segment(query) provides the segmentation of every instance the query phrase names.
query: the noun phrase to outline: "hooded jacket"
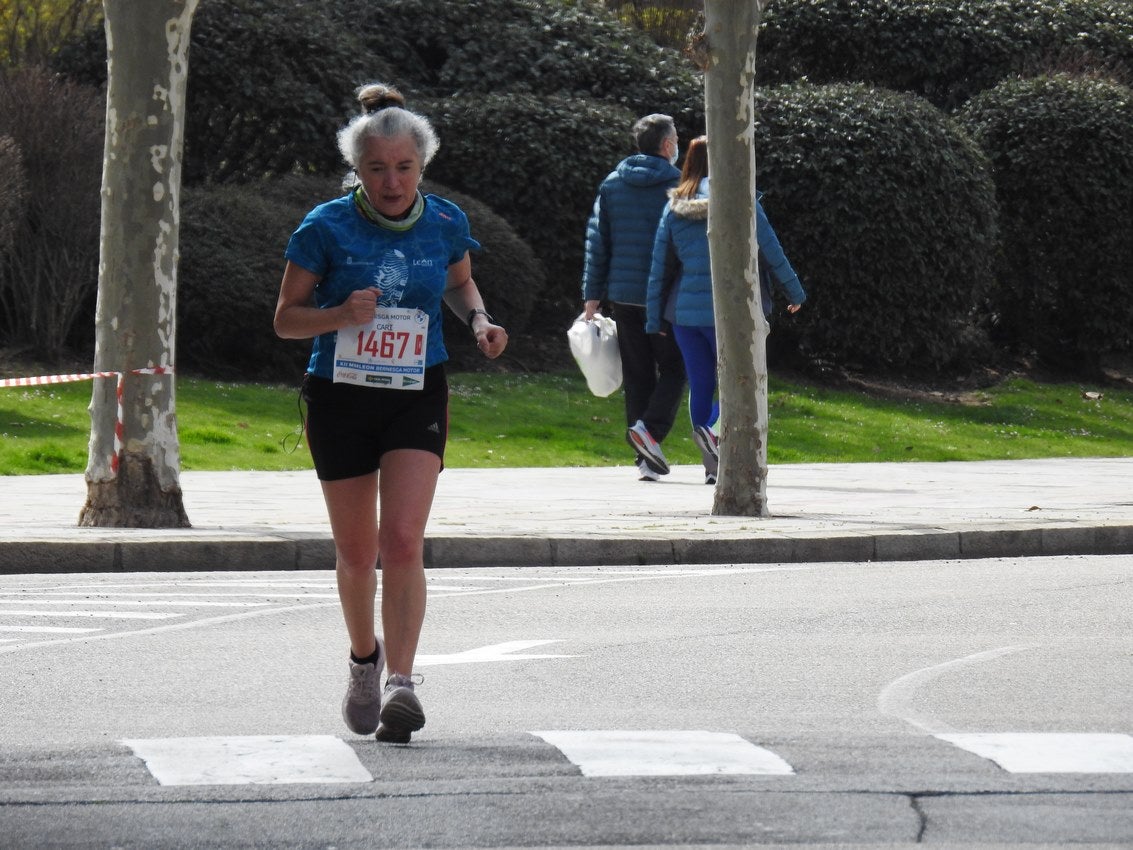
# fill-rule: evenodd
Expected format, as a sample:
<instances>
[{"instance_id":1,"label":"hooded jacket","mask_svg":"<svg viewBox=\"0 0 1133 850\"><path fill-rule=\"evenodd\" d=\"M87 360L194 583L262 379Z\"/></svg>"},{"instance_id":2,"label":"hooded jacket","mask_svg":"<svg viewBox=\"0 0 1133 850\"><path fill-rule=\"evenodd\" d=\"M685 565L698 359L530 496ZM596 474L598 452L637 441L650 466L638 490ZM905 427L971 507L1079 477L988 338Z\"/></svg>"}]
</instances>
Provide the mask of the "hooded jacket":
<instances>
[{"instance_id":1,"label":"hooded jacket","mask_svg":"<svg viewBox=\"0 0 1133 850\"><path fill-rule=\"evenodd\" d=\"M612 302L644 306L655 235L660 217L668 197L668 190L677 184L681 172L662 157L645 154L636 154L625 159L606 177L600 186L587 227L585 260L582 287L583 300L608 300Z\"/></svg>"},{"instance_id":2,"label":"hooded jacket","mask_svg":"<svg viewBox=\"0 0 1133 850\"><path fill-rule=\"evenodd\" d=\"M672 198L664 208L656 234L648 286L646 332L659 333L663 321L686 326L714 326L711 272L707 232L709 179L701 180L695 199ZM756 224L761 263L784 291L792 304L803 304L806 294L757 198L756 203ZM770 285L765 283L761 287L761 300L765 317L771 313L770 292L764 288Z\"/></svg>"}]
</instances>

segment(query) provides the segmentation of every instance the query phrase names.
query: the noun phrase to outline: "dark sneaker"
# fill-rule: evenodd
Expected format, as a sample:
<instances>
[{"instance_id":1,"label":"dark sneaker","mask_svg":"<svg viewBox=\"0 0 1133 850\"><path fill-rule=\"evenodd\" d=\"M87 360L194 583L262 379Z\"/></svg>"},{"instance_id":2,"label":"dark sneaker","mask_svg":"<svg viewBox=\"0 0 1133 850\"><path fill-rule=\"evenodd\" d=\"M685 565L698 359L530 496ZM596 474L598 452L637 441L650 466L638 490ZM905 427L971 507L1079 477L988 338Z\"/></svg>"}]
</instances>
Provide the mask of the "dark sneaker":
<instances>
[{"instance_id":1,"label":"dark sneaker","mask_svg":"<svg viewBox=\"0 0 1133 850\"><path fill-rule=\"evenodd\" d=\"M399 674L393 674L388 678L385 686L380 714L380 724L376 730L377 741L396 743L408 743L412 733L422 728L425 724L425 716L420 702L414 691L414 682L410 677Z\"/></svg>"},{"instance_id":2,"label":"dark sneaker","mask_svg":"<svg viewBox=\"0 0 1133 850\"><path fill-rule=\"evenodd\" d=\"M350 659L350 680L342 704L342 716L348 728L357 734L368 735L374 732L378 726L381 707L381 679L385 662L384 644L379 638L377 642L379 657L377 664L359 664Z\"/></svg>"},{"instance_id":3,"label":"dark sneaker","mask_svg":"<svg viewBox=\"0 0 1133 850\"><path fill-rule=\"evenodd\" d=\"M717 479L719 464L718 439L714 433L707 426L695 426L693 430L693 439L701 453L705 472L705 484L715 484Z\"/></svg>"},{"instance_id":4,"label":"dark sneaker","mask_svg":"<svg viewBox=\"0 0 1133 850\"><path fill-rule=\"evenodd\" d=\"M634 448L649 467L659 475L669 474L670 470L669 465L662 452L659 444L650 434L642 420L638 420L635 424L627 429L627 442Z\"/></svg>"},{"instance_id":5,"label":"dark sneaker","mask_svg":"<svg viewBox=\"0 0 1133 850\"><path fill-rule=\"evenodd\" d=\"M719 454L718 449L718 438L707 426L695 426L693 430L693 435L694 441L700 450L707 467L709 459L718 461Z\"/></svg>"}]
</instances>

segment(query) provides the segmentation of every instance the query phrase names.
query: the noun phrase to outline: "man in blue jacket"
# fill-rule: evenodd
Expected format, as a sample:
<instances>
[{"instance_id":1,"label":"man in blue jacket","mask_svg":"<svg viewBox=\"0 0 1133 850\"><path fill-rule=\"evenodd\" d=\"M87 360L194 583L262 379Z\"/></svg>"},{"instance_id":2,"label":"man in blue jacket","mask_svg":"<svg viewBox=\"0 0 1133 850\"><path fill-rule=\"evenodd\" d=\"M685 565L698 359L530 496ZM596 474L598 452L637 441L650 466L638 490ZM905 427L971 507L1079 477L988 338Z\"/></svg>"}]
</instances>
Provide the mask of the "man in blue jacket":
<instances>
[{"instance_id":1,"label":"man in blue jacket","mask_svg":"<svg viewBox=\"0 0 1133 850\"><path fill-rule=\"evenodd\" d=\"M685 373L682 357L671 332L652 335L645 333L646 298L655 232L670 189L676 185L681 173L674 165L679 155L677 132L672 117L655 113L637 120L632 131L639 152L623 160L601 183L588 225L582 291L586 320L592 319L602 301L607 301L617 326L622 368L628 443L635 451L639 478L653 482L670 470L660 446L672 427L684 393Z\"/></svg>"}]
</instances>

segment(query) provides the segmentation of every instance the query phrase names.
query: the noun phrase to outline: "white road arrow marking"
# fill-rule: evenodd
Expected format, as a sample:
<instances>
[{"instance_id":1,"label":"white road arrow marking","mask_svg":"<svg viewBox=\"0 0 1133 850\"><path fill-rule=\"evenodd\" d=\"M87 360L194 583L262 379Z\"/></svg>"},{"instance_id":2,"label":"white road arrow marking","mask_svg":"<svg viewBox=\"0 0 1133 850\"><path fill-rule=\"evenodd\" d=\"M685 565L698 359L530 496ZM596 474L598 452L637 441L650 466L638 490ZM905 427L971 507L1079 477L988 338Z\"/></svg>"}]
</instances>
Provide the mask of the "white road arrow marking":
<instances>
[{"instance_id":1,"label":"white road arrow marking","mask_svg":"<svg viewBox=\"0 0 1133 850\"><path fill-rule=\"evenodd\" d=\"M455 664L484 663L507 661L520 661L555 658L572 658L578 656L557 654L517 654L524 650L561 641L555 640L535 640L533 641L513 641L481 647L456 653L431 655L421 654L416 657L415 666L425 666Z\"/></svg>"}]
</instances>

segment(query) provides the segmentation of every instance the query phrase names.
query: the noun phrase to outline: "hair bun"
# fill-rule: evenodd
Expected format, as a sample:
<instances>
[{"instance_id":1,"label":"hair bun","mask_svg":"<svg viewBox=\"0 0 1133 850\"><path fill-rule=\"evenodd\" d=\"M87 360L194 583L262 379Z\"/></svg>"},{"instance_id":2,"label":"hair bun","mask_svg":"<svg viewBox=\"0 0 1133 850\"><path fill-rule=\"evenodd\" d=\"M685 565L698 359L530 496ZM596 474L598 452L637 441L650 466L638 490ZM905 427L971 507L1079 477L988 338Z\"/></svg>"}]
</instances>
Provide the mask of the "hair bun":
<instances>
[{"instance_id":1,"label":"hair bun","mask_svg":"<svg viewBox=\"0 0 1133 850\"><path fill-rule=\"evenodd\" d=\"M371 114L390 107L405 107L405 98L396 88L391 85L383 83L371 83L357 89L356 96L363 114Z\"/></svg>"}]
</instances>

